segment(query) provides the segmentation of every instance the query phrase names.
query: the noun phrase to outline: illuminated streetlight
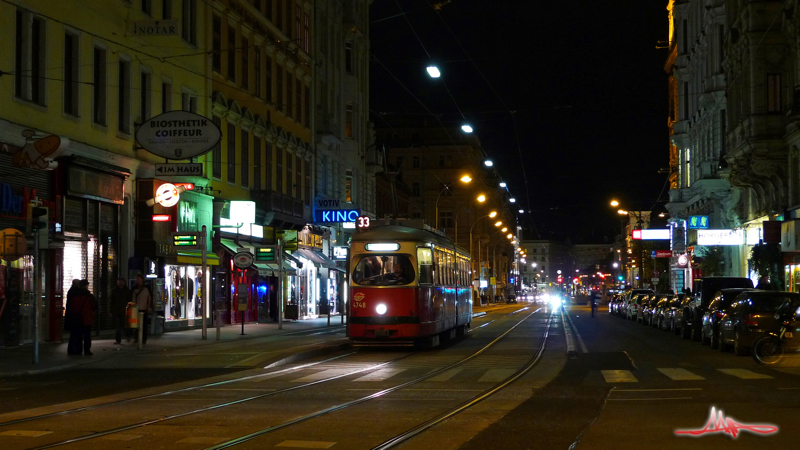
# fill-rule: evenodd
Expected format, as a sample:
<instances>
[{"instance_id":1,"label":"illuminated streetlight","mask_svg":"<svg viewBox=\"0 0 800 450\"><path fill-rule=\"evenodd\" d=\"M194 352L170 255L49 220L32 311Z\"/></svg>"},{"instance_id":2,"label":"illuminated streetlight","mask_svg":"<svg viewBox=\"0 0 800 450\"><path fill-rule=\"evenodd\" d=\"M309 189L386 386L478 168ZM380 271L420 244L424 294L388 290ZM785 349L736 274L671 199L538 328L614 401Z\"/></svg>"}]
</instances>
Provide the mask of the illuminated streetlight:
<instances>
[{"instance_id":1,"label":"illuminated streetlight","mask_svg":"<svg viewBox=\"0 0 800 450\"><path fill-rule=\"evenodd\" d=\"M501 231L501 232L505 233L508 229L507 227L503 227Z\"/></svg>"},{"instance_id":2,"label":"illuminated streetlight","mask_svg":"<svg viewBox=\"0 0 800 450\"><path fill-rule=\"evenodd\" d=\"M557 274L561 274L563 272L561 270L557 270Z\"/></svg>"},{"instance_id":3,"label":"illuminated streetlight","mask_svg":"<svg viewBox=\"0 0 800 450\"><path fill-rule=\"evenodd\" d=\"M506 188L507 186L508 185L504 182L500 182L499 185L502 188Z\"/></svg>"},{"instance_id":4,"label":"illuminated streetlight","mask_svg":"<svg viewBox=\"0 0 800 450\"><path fill-rule=\"evenodd\" d=\"M491 167L493 166L493 162L490 160L486 160L485 159L484 164L487 167Z\"/></svg>"},{"instance_id":5,"label":"illuminated streetlight","mask_svg":"<svg viewBox=\"0 0 800 450\"><path fill-rule=\"evenodd\" d=\"M437 66L433 65L432 66L428 66L426 69L428 73L431 78L439 78L441 75L441 73Z\"/></svg>"},{"instance_id":6,"label":"illuminated streetlight","mask_svg":"<svg viewBox=\"0 0 800 450\"><path fill-rule=\"evenodd\" d=\"M502 225L502 221L498 221L494 224L495 226L496 227L500 227Z\"/></svg>"},{"instance_id":7,"label":"illuminated streetlight","mask_svg":"<svg viewBox=\"0 0 800 450\"><path fill-rule=\"evenodd\" d=\"M477 201L482 203L485 202L486 199L485 195L482 194L477 197Z\"/></svg>"},{"instance_id":8,"label":"illuminated streetlight","mask_svg":"<svg viewBox=\"0 0 800 450\"><path fill-rule=\"evenodd\" d=\"M466 133L471 133L473 132L473 128L468 124L465 124L461 126L462 131L463 131Z\"/></svg>"},{"instance_id":9,"label":"illuminated streetlight","mask_svg":"<svg viewBox=\"0 0 800 450\"><path fill-rule=\"evenodd\" d=\"M620 265L616 262L615 262L611 265L615 268L618 268L619 266Z\"/></svg>"},{"instance_id":10,"label":"illuminated streetlight","mask_svg":"<svg viewBox=\"0 0 800 450\"><path fill-rule=\"evenodd\" d=\"M539 265L535 262L533 262L531 266L534 268L535 268Z\"/></svg>"},{"instance_id":11,"label":"illuminated streetlight","mask_svg":"<svg viewBox=\"0 0 800 450\"><path fill-rule=\"evenodd\" d=\"M465 175L461 177L460 180L461 181L465 183L468 183L472 181L472 179L469 175Z\"/></svg>"},{"instance_id":12,"label":"illuminated streetlight","mask_svg":"<svg viewBox=\"0 0 800 450\"><path fill-rule=\"evenodd\" d=\"M612 200L610 203L610 204L612 207L616 207L619 206L619 202L616 200Z\"/></svg>"},{"instance_id":13,"label":"illuminated streetlight","mask_svg":"<svg viewBox=\"0 0 800 450\"><path fill-rule=\"evenodd\" d=\"M513 235L514 234L508 233L506 237L509 239L512 239Z\"/></svg>"},{"instance_id":14,"label":"illuminated streetlight","mask_svg":"<svg viewBox=\"0 0 800 450\"><path fill-rule=\"evenodd\" d=\"M495 211L493 211L489 213L489 217L492 218L493 218L497 216L497 212Z\"/></svg>"},{"instance_id":15,"label":"illuminated streetlight","mask_svg":"<svg viewBox=\"0 0 800 450\"><path fill-rule=\"evenodd\" d=\"M629 214L628 211L620 209L620 210L616 211L619 213L617 214L623 215L627 215Z\"/></svg>"},{"instance_id":16,"label":"illuminated streetlight","mask_svg":"<svg viewBox=\"0 0 800 450\"><path fill-rule=\"evenodd\" d=\"M524 211L525 210L521 209L518 211L520 214L524 213Z\"/></svg>"},{"instance_id":17,"label":"illuminated streetlight","mask_svg":"<svg viewBox=\"0 0 800 450\"><path fill-rule=\"evenodd\" d=\"M516 202L516 199L512 197L512 198L509 199L509 202L514 203Z\"/></svg>"}]
</instances>

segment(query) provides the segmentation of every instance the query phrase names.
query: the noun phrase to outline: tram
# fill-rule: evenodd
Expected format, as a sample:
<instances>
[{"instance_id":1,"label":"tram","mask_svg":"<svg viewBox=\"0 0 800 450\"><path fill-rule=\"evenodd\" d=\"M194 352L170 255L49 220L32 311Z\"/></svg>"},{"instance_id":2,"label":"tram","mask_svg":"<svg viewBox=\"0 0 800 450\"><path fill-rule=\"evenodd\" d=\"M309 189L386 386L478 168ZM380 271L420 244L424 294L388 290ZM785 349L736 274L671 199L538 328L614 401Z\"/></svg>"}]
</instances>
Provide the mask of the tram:
<instances>
[{"instance_id":1,"label":"tram","mask_svg":"<svg viewBox=\"0 0 800 450\"><path fill-rule=\"evenodd\" d=\"M473 299L469 253L456 245L448 238L429 230L396 225L382 225L359 231L352 238L349 256L350 285L347 333L355 345L437 346L441 341L463 335L471 323Z\"/></svg>"}]
</instances>

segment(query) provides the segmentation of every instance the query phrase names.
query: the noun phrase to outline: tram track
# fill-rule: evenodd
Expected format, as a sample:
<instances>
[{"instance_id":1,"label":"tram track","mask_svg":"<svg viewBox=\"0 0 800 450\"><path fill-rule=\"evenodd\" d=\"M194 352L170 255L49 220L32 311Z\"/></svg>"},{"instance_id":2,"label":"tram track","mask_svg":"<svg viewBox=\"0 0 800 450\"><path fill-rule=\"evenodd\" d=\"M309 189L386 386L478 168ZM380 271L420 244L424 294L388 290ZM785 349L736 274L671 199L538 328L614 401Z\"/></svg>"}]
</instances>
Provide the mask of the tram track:
<instances>
[{"instance_id":1,"label":"tram track","mask_svg":"<svg viewBox=\"0 0 800 450\"><path fill-rule=\"evenodd\" d=\"M310 387L365 372L373 371L418 354L414 352L390 360L322 379L265 393L172 414L121 426L83 436L63 440L30 448L34 450L47 449L89 440L118 433L204 412L211 411ZM270 377L336 361L358 354L360 352L350 352L332 358L260 374L251 375L176 389L88 406L1 422L0 428L18 424L71 415L150 399L217 387L234 383L250 381L265 377ZM446 366L411 384L417 383L453 368L478 356L505 336L511 331L538 311L537 309L521 320L489 344L461 361ZM503 315L508 317L530 308L524 307ZM411 385L407 383L393 390Z\"/></svg>"}]
</instances>

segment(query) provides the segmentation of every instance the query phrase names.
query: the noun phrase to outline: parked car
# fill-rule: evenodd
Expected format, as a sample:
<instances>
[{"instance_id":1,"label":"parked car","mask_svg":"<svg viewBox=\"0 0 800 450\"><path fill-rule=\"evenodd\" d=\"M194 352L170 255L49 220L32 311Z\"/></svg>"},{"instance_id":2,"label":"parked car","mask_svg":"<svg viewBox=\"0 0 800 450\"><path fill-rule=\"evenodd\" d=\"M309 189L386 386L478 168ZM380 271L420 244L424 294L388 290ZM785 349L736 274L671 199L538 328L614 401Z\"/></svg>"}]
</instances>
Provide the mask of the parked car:
<instances>
[{"instance_id":1,"label":"parked car","mask_svg":"<svg viewBox=\"0 0 800 450\"><path fill-rule=\"evenodd\" d=\"M639 293L631 296L630 300L627 302L626 313L626 319L633 321L637 321L639 317L639 312L641 308L642 302L650 293Z\"/></svg>"},{"instance_id":2,"label":"parked car","mask_svg":"<svg viewBox=\"0 0 800 450\"><path fill-rule=\"evenodd\" d=\"M702 334L702 317L715 293L726 288L744 288L753 289L753 283L749 278L741 277L707 277L694 281L692 294L688 301L685 299L682 309L681 336L686 339L690 338L695 341L700 341Z\"/></svg>"},{"instance_id":3,"label":"parked car","mask_svg":"<svg viewBox=\"0 0 800 450\"><path fill-rule=\"evenodd\" d=\"M673 296L672 294L662 294L658 296L658 297L652 312L651 321L650 325L654 327L662 328L662 324L664 319L664 315L669 303Z\"/></svg>"},{"instance_id":4,"label":"parked car","mask_svg":"<svg viewBox=\"0 0 800 450\"><path fill-rule=\"evenodd\" d=\"M609 304L609 313L614 314L618 314L619 312L620 306L623 300L623 295L621 294L615 294Z\"/></svg>"},{"instance_id":5,"label":"parked car","mask_svg":"<svg viewBox=\"0 0 800 450\"><path fill-rule=\"evenodd\" d=\"M633 289L626 292L625 296L622 301L620 307L620 315L627 318L629 320L631 320L631 305L637 305L635 302L639 296L651 294L654 292L650 289ZM633 317L635 318L636 314L634 313ZM634 309L639 306L635 306Z\"/></svg>"},{"instance_id":6,"label":"parked car","mask_svg":"<svg viewBox=\"0 0 800 450\"><path fill-rule=\"evenodd\" d=\"M726 313L736 297L743 292L749 290L744 288L731 288L729 289L723 289L715 294L708 306L704 314L702 321L702 343L710 345L713 350L719 347L719 323Z\"/></svg>"},{"instance_id":7,"label":"parked car","mask_svg":"<svg viewBox=\"0 0 800 450\"><path fill-rule=\"evenodd\" d=\"M730 307L728 312L721 320L719 326L719 350L725 352L729 345L733 346L734 353L740 356L747 355L751 346L768 331L777 329L780 325L775 318L775 314L779 307L787 301L800 303L800 294L796 293L777 291L759 291L751 290L739 294Z\"/></svg>"},{"instance_id":8,"label":"parked car","mask_svg":"<svg viewBox=\"0 0 800 450\"><path fill-rule=\"evenodd\" d=\"M671 297L663 313L662 322L662 328L671 331L675 334L678 334L680 329L679 326L680 322L677 316L685 296L685 294L676 294Z\"/></svg>"},{"instance_id":9,"label":"parked car","mask_svg":"<svg viewBox=\"0 0 800 450\"><path fill-rule=\"evenodd\" d=\"M660 296L659 294L650 294L642 299L642 302L638 317L638 320L644 325L651 325L652 316L657 302Z\"/></svg>"}]
</instances>

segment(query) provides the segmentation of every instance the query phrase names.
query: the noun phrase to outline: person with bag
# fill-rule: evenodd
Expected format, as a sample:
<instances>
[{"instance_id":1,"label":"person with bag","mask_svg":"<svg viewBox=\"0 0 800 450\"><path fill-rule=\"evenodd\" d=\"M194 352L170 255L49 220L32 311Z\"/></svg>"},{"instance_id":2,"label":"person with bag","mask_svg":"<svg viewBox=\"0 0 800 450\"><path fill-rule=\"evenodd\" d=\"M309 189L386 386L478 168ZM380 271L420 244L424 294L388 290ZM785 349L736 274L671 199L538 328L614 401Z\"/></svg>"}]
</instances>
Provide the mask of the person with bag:
<instances>
[{"instance_id":1,"label":"person with bag","mask_svg":"<svg viewBox=\"0 0 800 450\"><path fill-rule=\"evenodd\" d=\"M136 286L132 292L132 302L136 304L140 312L144 313L143 319L139 326L142 327L142 345L146 344L148 336L149 319L152 309L153 298L149 288L144 284L144 276L140 273L136 275Z\"/></svg>"},{"instance_id":2,"label":"person with bag","mask_svg":"<svg viewBox=\"0 0 800 450\"><path fill-rule=\"evenodd\" d=\"M130 330L126 325L126 319L127 305L131 300L131 291L128 287L125 279L120 276L117 280L117 284L110 292L110 314L116 329L115 341L115 345L120 345L123 333L129 343L131 339Z\"/></svg>"},{"instance_id":3,"label":"person with bag","mask_svg":"<svg viewBox=\"0 0 800 450\"><path fill-rule=\"evenodd\" d=\"M87 356L94 355L91 351L91 329L94 322L97 306L94 297L88 289L89 284L89 280L80 280L79 287L74 293L73 297L68 300L71 328L70 341L68 347L68 354L73 355L80 355L82 350L83 354Z\"/></svg>"}]
</instances>

